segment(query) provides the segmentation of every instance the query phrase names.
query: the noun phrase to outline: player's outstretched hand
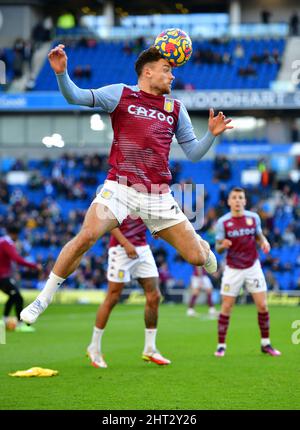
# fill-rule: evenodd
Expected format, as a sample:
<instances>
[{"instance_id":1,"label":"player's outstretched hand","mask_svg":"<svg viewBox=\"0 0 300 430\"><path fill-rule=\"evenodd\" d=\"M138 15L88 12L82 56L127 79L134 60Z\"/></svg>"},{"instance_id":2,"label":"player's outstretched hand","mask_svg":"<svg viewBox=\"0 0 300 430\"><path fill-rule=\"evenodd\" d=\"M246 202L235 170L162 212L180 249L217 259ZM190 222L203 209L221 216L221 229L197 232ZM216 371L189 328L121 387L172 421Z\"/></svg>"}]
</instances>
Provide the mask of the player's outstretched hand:
<instances>
[{"instance_id":1,"label":"player's outstretched hand","mask_svg":"<svg viewBox=\"0 0 300 430\"><path fill-rule=\"evenodd\" d=\"M223 248L228 249L231 247L232 243L229 239L225 239L221 242L223 243L221 244Z\"/></svg>"},{"instance_id":2,"label":"player's outstretched hand","mask_svg":"<svg viewBox=\"0 0 300 430\"><path fill-rule=\"evenodd\" d=\"M224 112L219 112L215 117L214 114L214 110L211 108L209 112L209 116L208 127L211 133L215 136L216 136L224 132L225 130L234 128L232 127L234 126L228 125L232 120L231 118L226 119L226 116L222 113Z\"/></svg>"},{"instance_id":3,"label":"player's outstretched hand","mask_svg":"<svg viewBox=\"0 0 300 430\"><path fill-rule=\"evenodd\" d=\"M128 242L125 246L124 244L124 248L128 257L132 259L134 259L138 258L138 255L136 251L135 246Z\"/></svg>"},{"instance_id":4,"label":"player's outstretched hand","mask_svg":"<svg viewBox=\"0 0 300 430\"><path fill-rule=\"evenodd\" d=\"M64 50L65 46L62 44L60 44L54 48L49 52L48 57L50 64L52 68L56 74L62 73L66 70L67 66L67 56Z\"/></svg>"}]
</instances>

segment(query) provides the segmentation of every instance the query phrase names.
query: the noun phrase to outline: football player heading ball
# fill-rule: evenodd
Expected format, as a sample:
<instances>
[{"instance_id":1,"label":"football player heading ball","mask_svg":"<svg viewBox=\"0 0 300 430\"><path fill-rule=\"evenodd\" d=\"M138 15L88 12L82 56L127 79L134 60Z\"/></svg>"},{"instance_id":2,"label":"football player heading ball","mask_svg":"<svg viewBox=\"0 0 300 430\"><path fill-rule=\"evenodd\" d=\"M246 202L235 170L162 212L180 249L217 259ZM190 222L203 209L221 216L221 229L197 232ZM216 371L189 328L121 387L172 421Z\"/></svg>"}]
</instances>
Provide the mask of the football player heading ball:
<instances>
[{"instance_id":1,"label":"football player heading ball","mask_svg":"<svg viewBox=\"0 0 300 430\"><path fill-rule=\"evenodd\" d=\"M49 305L56 291L70 274L77 268L84 254L106 233L117 227L129 214L140 216L153 235L157 235L177 249L182 258L191 264L204 267L209 274L217 271L217 261L208 243L197 235L191 223L178 206L169 188L171 177L169 166L169 158L170 146L175 135L179 144L189 159L195 162L200 160L213 144L215 137L232 127L222 111L215 116L213 109L210 109L207 132L203 138L198 140L194 133L193 127L185 106L180 101L164 96L171 93L171 86L174 79L170 62L163 57L155 47L151 47L140 54L135 64L137 76L137 85L132 86L121 83L94 89L82 89L76 86L67 73L67 56L64 50L64 45L58 45L50 51L48 57L52 68L56 75L60 90L68 102L72 104L99 108L110 114L114 135L109 161L110 167L105 183L88 209L82 227L77 235L64 246L43 289L35 301L24 309L21 314L21 319L31 325Z\"/></svg>"}]
</instances>

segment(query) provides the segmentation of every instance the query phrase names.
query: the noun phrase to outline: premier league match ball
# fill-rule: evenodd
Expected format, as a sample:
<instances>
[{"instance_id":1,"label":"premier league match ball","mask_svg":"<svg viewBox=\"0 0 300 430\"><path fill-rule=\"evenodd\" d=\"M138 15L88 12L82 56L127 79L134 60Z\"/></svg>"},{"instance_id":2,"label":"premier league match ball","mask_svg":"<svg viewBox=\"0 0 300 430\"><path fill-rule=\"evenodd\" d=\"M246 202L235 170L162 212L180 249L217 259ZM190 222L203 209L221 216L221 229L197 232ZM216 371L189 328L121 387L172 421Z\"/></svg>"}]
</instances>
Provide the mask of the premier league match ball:
<instances>
[{"instance_id":1,"label":"premier league match ball","mask_svg":"<svg viewBox=\"0 0 300 430\"><path fill-rule=\"evenodd\" d=\"M6 325L6 330L9 331L14 331L16 329L18 320L17 319L16 317L8 317L8 318L5 325Z\"/></svg>"},{"instance_id":2,"label":"premier league match ball","mask_svg":"<svg viewBox=\"0 0 300 430\"><path fill-rule=\"evenodd\" d=\"M177 28L171 28L165 30L156 37L154 44L163 57L167 59L173 67L178 67L183 65L190 59L192 52L192 42L189 36L184 31Z\"/></svg>"}]
</instances>

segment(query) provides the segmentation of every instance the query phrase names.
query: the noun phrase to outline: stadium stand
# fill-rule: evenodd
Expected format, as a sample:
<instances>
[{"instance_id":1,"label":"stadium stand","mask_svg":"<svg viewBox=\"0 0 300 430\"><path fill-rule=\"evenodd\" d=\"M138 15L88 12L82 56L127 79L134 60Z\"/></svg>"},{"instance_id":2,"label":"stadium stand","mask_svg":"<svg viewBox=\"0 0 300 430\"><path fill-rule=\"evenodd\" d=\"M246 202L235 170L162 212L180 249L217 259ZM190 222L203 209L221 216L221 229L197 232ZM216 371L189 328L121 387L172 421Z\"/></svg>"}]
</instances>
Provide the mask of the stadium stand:
<instances>
[{"instance_id":1,"label":"stadium stand","mask_svg":"<svg viewBox=\"0 0 300 430\"><path fill-rule=\"evenodd\" d=\"M178 83L183 85L183 89L264 89L269 88L270 83L276 79L280 66L285 44L285 38L270 38L250 39L206 40L193 42L193 59L184 66L174 72ZM70 75L76 84L84 88L94 88L119 82L124 82L130 84L136 84L136 77L133 66L137 56L143 46L140 40L129 43L87 40L83 39L74 42L66 41L66 50L68 57L68 67ZM57 84L47 60L46 60L36 80L34 91L57 91Z\"/></svg>"}]
</instances>

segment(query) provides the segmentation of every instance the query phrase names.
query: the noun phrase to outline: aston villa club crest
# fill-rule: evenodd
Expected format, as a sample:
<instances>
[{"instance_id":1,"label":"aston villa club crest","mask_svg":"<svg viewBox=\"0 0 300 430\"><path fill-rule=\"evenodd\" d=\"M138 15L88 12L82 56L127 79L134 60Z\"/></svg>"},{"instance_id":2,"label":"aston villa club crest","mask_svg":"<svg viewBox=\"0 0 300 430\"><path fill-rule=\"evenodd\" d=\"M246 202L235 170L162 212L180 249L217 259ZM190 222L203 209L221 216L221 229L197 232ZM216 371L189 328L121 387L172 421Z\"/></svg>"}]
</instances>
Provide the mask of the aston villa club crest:
<instances>
[{"instance_id":1,"label":"aston villa club crest","mask_svg":"<svg viewBox=\"0 0 300 430\"><path fill-rule=\"evenodd\" d=\"M111 198L113 194L113 192L107 189L103 189L101 193L101 197L107 200L111 199Z\"/></svg>"},{"instance_id":2,"label":"aston villa club crest","mask_svg":"<svg viewBox=\"0 0 300 430\"><path fill-rule=\"evenodd\" d=\"M123 281L125 274L124 270L119 270L118 273L118 277L121 281L122 279Z\"/></svg>"},{"instance_id":3,"label":"aston villa club crest","mask_svg":"<svg viewBox=\"0 0 300 430\"><path fill-rule=\"evenodd\" d=\"M164 106L164 110L169 113L173 112L174 108L174 100L169 98L165 98Z\"/></svg>"},{"instance_id":4,"label":"aston villa club crest","mask_svg":"<svg viewBox=\"0 0 300 430\"><path fill-rule=\"evenodd\" d=\"M254 221L253 220L252 218L248 217L246 219L246 223L248 226L252 226Z\"/></svg>"}]
</instances>

